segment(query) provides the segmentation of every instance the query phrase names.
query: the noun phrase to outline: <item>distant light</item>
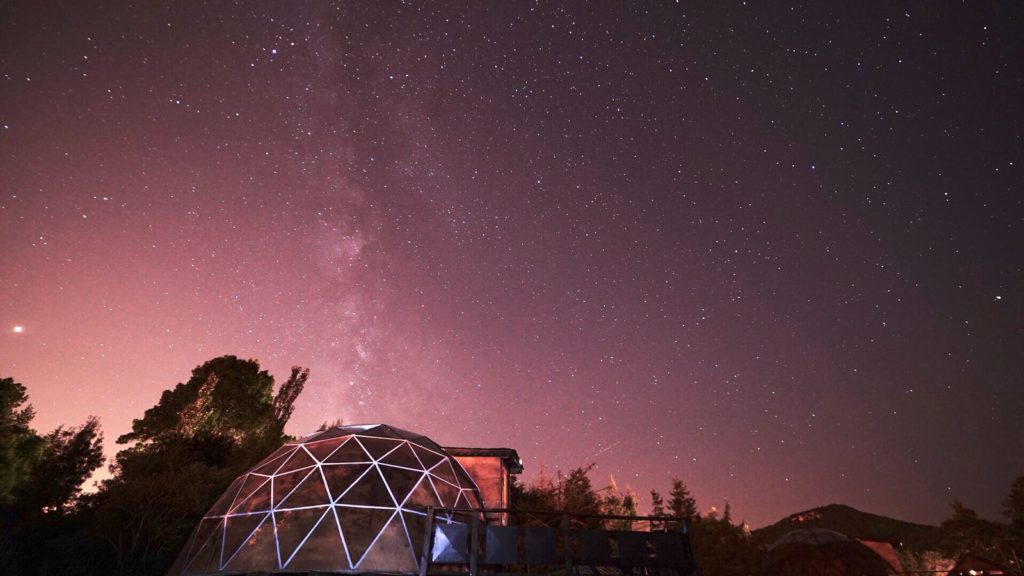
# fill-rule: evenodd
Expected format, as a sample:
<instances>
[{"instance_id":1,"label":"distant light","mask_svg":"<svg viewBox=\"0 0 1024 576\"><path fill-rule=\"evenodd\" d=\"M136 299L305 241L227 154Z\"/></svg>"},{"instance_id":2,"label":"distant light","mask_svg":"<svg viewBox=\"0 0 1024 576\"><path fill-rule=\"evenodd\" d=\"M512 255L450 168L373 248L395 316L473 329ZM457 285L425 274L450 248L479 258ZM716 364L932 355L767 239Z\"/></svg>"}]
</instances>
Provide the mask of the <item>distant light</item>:
<instances>
[{"instance_id":1,"label":"distant light","mask_svg":"<svg viewBox=\"0 0 1024 576\"><path fill-rule=\"evenodd\" d=\"M19 334L24 332L24 327L20 325L17 325L13 327L12 331Z\"/></svg>"},{"instance_id":2,"label":"distant light","mask_svg":"<svg viewBox=\"0 0 1024 576\"><path fill-rule=\"evenodd\" d=\"M997 295L996 297L995 295L995 300L1000 301L998 300L1002 300L1002 296L1001 295Z\"/></svg>"}]
</instances>

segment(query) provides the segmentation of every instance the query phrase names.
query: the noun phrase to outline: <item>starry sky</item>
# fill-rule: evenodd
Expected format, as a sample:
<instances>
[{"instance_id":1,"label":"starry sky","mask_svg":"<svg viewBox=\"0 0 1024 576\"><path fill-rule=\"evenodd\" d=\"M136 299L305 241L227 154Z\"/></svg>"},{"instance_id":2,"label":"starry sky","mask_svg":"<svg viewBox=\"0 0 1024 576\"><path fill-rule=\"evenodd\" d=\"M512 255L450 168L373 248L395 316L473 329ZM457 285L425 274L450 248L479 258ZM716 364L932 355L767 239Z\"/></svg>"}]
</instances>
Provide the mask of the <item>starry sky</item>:
<instances>
[{"instance_id":1,"label":"starry sky","mask_svg":"<svg viewBox=\"0 0 1024 576\"><path fill-rule=\"evenodd\" d=\"M258 360L281 380L294 363L312 369L288 431L302 436L324 421L383 422L425 433L444 445L513 446L525 459L526 476L595 463L593 482L667 491L672 474L683 477L703 509L729 501L736 516L760 527L795 511L835 502L914 521L939 522L955 497L994 519L1012 478L1024 472L1024 194L1024 8L1014 3L612 3L173 3L4 3L0 18L0 370L28 386L40 431L100 416L109 445L194 366L225 353Z\"/></svg>"}]
</instances>

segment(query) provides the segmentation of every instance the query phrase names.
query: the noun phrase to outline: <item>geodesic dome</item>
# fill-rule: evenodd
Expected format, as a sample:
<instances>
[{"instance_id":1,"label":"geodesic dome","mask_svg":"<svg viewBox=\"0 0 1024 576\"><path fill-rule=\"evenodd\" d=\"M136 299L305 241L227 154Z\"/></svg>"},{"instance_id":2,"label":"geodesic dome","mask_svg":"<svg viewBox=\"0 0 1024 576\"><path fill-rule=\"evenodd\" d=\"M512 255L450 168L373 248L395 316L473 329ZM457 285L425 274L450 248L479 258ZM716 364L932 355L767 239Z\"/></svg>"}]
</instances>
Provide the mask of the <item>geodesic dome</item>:
<instances>
[{"instance_id":1,"label":"geodesic dome","mask_svg":"<svg viewBox=\"0 0 1024 576\"><path fill-rule=\"evenodd\" d=\"M478 488L462 466L431 439L386 425L337 426L283 446L236 479L203 518L169 574L174 575L304 572L416 572L422 547L425 513L428 506L468 509L482 509ZM438 514L438 522L468 521L469 516L454 517L451 512Z\"/></svg>"}]
</instances>

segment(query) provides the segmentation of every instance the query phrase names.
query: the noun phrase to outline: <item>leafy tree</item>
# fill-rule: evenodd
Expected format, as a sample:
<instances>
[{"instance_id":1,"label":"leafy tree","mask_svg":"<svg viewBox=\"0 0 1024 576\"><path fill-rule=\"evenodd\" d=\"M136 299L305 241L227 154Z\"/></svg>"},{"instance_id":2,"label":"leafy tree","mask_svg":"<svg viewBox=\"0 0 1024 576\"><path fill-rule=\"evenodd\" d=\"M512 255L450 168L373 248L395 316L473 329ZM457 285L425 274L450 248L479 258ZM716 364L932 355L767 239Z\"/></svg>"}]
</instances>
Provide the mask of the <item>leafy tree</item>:
<instances>
[{"instance_id":1,"label":"leafy tree","mask_svg":"<svg viewBox=\"0 0 1024 576\"><path fill-rule=\"evenodd\" d=\"M940 544L940 548L947 556L955 558L968 551L972 551L997 560L1002 560L1004 556L1000 549L1004 534L1003 527L997 523L986 520L980 517L976 511L966 506L959 500L955 500L951 503L952 515L941 523L941 527L944 532L944 537Z\"/></svg>"},{"instance_id":2,"label":"leafy tree","mask_svg":"<svg viewBox=\"0 0 1024 576\"><path fill-rule=\"evenodd\" d=\"M35 414L32 406L28 404L28 397L25 387L11 378L2 378L0 382L0 507L7 508L14 506L19 488L30 480L33 468L42 456L46 442L29 426Z\"/></svg>"},{"instance_id":3,"label":"leafy tree","mask_svg":"<svg viewBox=\"0 0 1024 576\"><path fill-rule=\"evenodd\" d=\"M133 423L131 432L120 437L118 443L131 444L116 455L111 478L104 482L99 492L88 497L93 528L118 550L122 571L141 573L163 573L206 510L237 476L286 440L283 430L308 377L308 370L294 367L289 378L274 395L274 379L253 360L242 360L234 356L221 356L196 367L188 381L163 392L159 402Z\"/></svg>"},{"instance_id":4,"label":"leafy tree","mask_svg":"<svg viewBox=\"0 0 1024 576\"><path fill-rule=\"evenodd\" d=\"M30 426L35 413L29 404L25 387L10 378L0 379L0 505L13 520L20 520L46 512L66 513L81 491L81 486L91 473L103 463L102 438L98 420L92 416L81 426L68 428L61 426L44 436L40 436Z\"/></svg>"},{"instance_id":5,"label":"leafy tree","mask_svg":"<svg viewBox=\"0 0 1024 576\"><path fill-rule=\"evenodd\" d=\"M1012 527L1019 532L1024 533L1024 475L1020 475L1012 482L1009 495L1004 499L1002 503L1004 507L1003 513L1010 521Z\"/></svg>"},{"instance_id":6,"label":"leafy tree","mask_svg":"<svg viewBox=\"0 0 1024 576\"><path fill-rule=\"evenodd\" d=\"M83 483L104 461L102 439L98 418L91 417L80 427L59 427L44 437L45 447L42 456L33 468L32 481L22 488L22 500L36 510L43 510L60 513L67 512L81 493Z\"/></svg>"}]
</instances>

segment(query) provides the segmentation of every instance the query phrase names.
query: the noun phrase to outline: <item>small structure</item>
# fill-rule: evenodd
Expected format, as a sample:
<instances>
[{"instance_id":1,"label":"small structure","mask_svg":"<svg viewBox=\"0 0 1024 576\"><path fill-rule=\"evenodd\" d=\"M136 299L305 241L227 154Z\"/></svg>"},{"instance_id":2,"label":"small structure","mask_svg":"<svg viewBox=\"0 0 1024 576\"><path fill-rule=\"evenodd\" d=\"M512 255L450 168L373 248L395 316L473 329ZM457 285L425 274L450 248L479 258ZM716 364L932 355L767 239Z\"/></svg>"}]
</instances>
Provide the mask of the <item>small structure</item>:
<instances>
[{"instance_id":1,"label":"small structure","mask_svg":"<svg viewBox=\"0 0 1024 576\"><path fill-rule=\"evenodd\" d=\"M475 481L485 508L494 509L509 508L509 488L512 476L523 472L522 462L515 450L507 448L482 448L444 447L445 451L459 462ZM507 514L488 515L488 520L492 523L507 524Z\"/></svg>"}]
</instances>

